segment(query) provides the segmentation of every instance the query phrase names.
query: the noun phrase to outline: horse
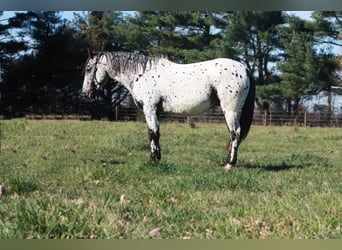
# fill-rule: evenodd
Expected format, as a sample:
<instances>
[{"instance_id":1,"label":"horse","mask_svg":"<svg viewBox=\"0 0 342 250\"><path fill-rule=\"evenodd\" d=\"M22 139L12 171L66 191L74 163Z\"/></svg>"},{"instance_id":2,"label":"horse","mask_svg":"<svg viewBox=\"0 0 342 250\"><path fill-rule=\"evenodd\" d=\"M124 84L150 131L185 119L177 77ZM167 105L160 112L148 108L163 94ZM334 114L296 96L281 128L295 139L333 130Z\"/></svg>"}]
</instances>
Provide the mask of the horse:
<instances>
[{"instance_id":1,"label":"horse","mask_svg":"<svg viewBox=\"0 0 342 250\"><path fill-rule=\"evenodd\" d=\"M160 133L159 114L162 112L183 114L188 116L197 115L204 112L215 105L220 105L222 109L228 129L229 137L228 155L223 167L227 172L237 163L238 146L247 135L251 125L254 110L255 88L251 74L245 65L237 61L226 58L219 58L195 63L185 64L174 63L163 56L150 56L127 52L90 52L84 67L84 80L82 90L83 95L91 100L94 96L94 90L100 88L111 78L122 84L130 92L136 105L142 109L147 123L150 146L150 157L152 161L161 160L161 154L159 141Z\"/></svg>"}]
</instances>

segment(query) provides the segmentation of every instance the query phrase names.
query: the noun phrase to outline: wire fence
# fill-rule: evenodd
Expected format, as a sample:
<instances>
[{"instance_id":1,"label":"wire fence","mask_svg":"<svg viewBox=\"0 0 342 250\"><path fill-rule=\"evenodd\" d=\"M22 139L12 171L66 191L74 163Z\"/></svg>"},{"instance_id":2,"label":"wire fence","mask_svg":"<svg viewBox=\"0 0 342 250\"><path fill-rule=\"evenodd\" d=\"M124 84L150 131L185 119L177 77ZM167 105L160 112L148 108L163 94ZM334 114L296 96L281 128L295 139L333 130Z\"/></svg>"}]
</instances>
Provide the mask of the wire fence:
<instances>
[{"instance_id":1,"label":"wire fence","mask_svg":"<svg viewBox=\"0 0 342 250\"><path fill-rule=\"evenodd\" d=\"M296 114L291 113L291 114L281 111L269 111L271 112L262 111L255 109L253 120L253 125L270 126L292 126L294 125L299 126L322 127L342 127L342 114L330 113L321 111L313 112L301 111ZM189 116L178 114L168 114L164 113L160 114L160 118L161 122L170 122L189 123L193 124L198 123L225 123L225 119L221 108L217 106L199 115L189 117ZM135 108L129 108L120 106L116 106L114 110L112 111L111 120L116 121L144 121L144 116L141 110ZM94 119L94 117L88 114L27 114L25 119L67 119L90 120ZM106 117L102 117L102 119L107 119Z\"/></svg>"},{"instance_id":2,"label":"wire fence","mask_svg":"<svg viewBox=\"0 0 342 250\"><path fill-rule=\"evenodd\" d=\"M291 113L291 114L281 111L271 111L271 112L255 110L253 120L253 125L272 126L292 126L294 125L299 126L322 127L342 127L342 114L338 114L325 112L313 112L301 111L296 114ZM201 122L206 123L225 123L225 119L222 111L220 107L215 107L200 115L190 117L185 115L173 114L166 114L162 113L159 119L163 122L180 122L197 123ZM134 121L135 120L144 119L143 114L139 114L138 110L134 108L117 108L116 113L116 120Z\"/></svg>"}]
</instances>

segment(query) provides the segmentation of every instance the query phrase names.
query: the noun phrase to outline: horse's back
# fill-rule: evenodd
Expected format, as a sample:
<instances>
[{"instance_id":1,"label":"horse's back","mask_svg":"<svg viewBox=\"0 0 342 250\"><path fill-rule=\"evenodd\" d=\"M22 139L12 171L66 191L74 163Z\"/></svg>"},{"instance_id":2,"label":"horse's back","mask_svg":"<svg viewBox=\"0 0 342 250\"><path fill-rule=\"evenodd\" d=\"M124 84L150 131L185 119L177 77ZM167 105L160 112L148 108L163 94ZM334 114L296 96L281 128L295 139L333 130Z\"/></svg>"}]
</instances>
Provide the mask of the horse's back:
<instances>
[{"instance_id":1,"label":"horse's back","mask_svg":"<svg viewBox=\"0 0 342 250\"><path fill-rule=\"evenodd\" d=\"M163 103L164 110L168 112L194 114L198 114L203 112L214 105L219 103L218 98L232 101L238 97L245 87L245 83L246 71L244 65L236 61L225 58L220 58L212 60L189 64L176 64L172 63L162 68L165 71L160 71L156 74L158 80L155 85L158 89ZM153 79L157 78L152 76Z\"/></svg>"}]
</instances>

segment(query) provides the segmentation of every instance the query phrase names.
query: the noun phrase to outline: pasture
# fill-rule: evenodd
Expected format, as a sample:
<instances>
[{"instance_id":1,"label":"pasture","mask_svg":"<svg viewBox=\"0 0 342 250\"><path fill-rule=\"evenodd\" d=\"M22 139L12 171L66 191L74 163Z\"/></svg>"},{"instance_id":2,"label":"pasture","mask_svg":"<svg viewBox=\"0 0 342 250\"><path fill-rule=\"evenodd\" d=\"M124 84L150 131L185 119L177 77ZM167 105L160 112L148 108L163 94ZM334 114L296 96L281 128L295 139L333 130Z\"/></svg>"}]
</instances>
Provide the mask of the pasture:
<instances>
[{"instance_id":1,"label":"pasture","mask_svg":"<svg viewBox=\"0 0 342 250\"><path fill-rule=\"evenodd\" d=\"M0 238L59 238L116 238L133 239L140 238L185 239L279 239L316 238L341 239L342 201L342 130L333 128L269 127L252 126L250 133L239 149L238 164L227 174L220 166L226 158L227 129L224 124L196 124L195 129L185 124L161 123L161 141L162 158L159 163L150 163L149 158L149 144L146 124L129 122L79 121L53 121L49 120L35 121L17 119L1 122L1 153L3 161L0 165L0 182L3 188L0 200Z\"/></svg>"}]
</instances>

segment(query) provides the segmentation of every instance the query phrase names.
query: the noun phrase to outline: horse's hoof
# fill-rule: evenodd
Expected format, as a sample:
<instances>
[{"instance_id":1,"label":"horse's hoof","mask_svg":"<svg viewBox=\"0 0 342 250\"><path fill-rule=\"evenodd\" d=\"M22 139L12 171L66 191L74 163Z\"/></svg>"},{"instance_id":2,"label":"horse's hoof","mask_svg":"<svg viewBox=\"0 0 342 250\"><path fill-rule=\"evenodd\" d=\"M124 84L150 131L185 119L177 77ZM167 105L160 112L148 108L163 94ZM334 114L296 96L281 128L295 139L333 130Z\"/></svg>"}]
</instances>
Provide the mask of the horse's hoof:
<instances>
[{"instance_id":1,"label":"horse's hoof","mask_svg":"<svg viewBox=\"0 0 342 250\"><path fill-rule=\"evenodd\" d=\"M226 172L230 172L232 168L233 165L232 165L228 163L224 166L224 171Z\"/></svg>"},{"instance_id":2,"label":"horse's hoof","mask_svg":"<svg viewBox=\"0 0 342 250\"><path fill-rule=\"evenodd\" d=\"M161 158L160 153L159 155L151 154L150 159L152 162L159 162Z\"/></svg>"}]
</instances>

